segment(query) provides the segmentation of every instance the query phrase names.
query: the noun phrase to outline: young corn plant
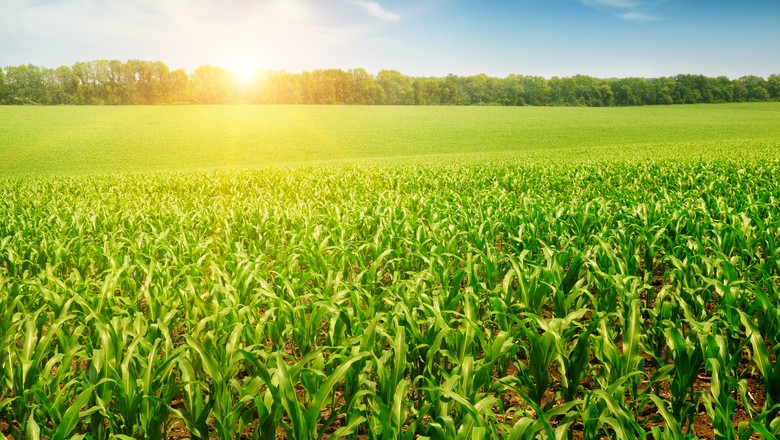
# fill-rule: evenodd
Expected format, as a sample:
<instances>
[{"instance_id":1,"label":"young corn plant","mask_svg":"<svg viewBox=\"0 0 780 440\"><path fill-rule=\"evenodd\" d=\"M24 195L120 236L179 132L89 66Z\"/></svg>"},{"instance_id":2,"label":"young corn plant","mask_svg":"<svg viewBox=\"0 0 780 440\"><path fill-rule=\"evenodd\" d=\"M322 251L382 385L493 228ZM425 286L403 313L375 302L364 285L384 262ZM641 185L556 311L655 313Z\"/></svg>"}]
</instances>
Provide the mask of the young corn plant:
<instances>
[{"instance_id":1,"label":"young corn plant","mask_svg":"<svg viewBox=\"0 0 780 440\"><path fill-rule=\"evenodd\" d=\"M563 318L573 311L586 306L584 291L579 285L585 280L580 278L580 272L586 261L581 251L576 253L572 251L556 252L545 246L544 251L547 264L545 269L542 273L546 279L546 283L553 288L553 312L556 317ZM568 264L567 268L563 270L564 264Z\"/></svg>"},{"instance_id":2,"label":"young corn plant","mask_svg":"<svg viewBox=\"0 0 780 440\"><path fill-rule=\"evenodd\" d=\"M69 306L74 302L70 299L64 309L65 313L44 328L44 324L48 317L39 312L20 320L15 337L16 341L5 348L6 358L4 372L4 379L7 391L15 397L7 400L4 404L11 408L17 421L28 421L29 425L36 424L36 414L39 418L48 416L45 411L36 411L36 395L42 387L47 387L46 383L50 377L52 367L56 366L64 357L63 353L58 353L56 334L74 316L68 313ZM56 420L61 416L57 413L53 413L52 418ZM67 400L69 396L60 396L58 400ZM71 358L75 355L70 353Z\"/></svg>"},{"instance_id":3,"label":"young corn plant","mask_svg":"<svg viewBox=\"0 0 780 440\"><path fill-rule=\"evenodd\" d=\"M691 335L685 336L675 327L671 327L666 330L668 347L673 359L674 367L670 383L671 403L672 411L681 423L683 427L692 425L695 414L696 400L693 386L705 359L702 347L697 338L691 339Z\"/></svg>"},{"instance_id":4,"label":"young corn plant","mask_svg":"<svg viewBox=\"0 0 780 440\"><path fill-rule=\"evenodd\" d=\"M744 157L733 158L733 143L710 143L707 150L650 148L641 161L615 149L616 160L585 161L575 150L496 160L486 156L455 160L450 156L425 162L297 165L281 169L7 179L0 183L0 433L10 438L166 438L174 425L192 438L233 438L245 433L253 438L574 438L694 438L689 417L701 402L719 436L747 440L750 436L777 437L779 425L775 370L779 330L780 223L777 215L778 165L775 145L758 140L741 149ZM767 406L753 409L743 352L765 384ZM706 388L691 392L699 374L712 380ZM733 426L735 402L747 419ZM653 355L654 365L643 365L645 353Z\"/></svg>"},{"instance_id":5,"label":"young corn plant","mask_svg":"<svg viewBox=\"0 0 780 440\"><path fill-rule=\"evenodd\" d=\"M559 368L563 390L563 397L566 402L575 401L580 392L580 387L583 381L589 373L588 366L590 362L593 346L592 338L600 323L601 317L597 315L589 322L587 328L578 323L588 311L582 310L576 312L572 312L568 317L555 323L557 328L554 332L559 335L558 342L558 355L557 360ZM553 326L553 320L549 324ZM579 335L576 334L579 329Z\"/></svg>"},{"instance_id":6,"label":"young corn plant","mask_svg":"<svg viewBox=\"0 0 780 440\"><path fill-rule=\"evenodd\" d=\"M551 380L549 368L558 355L558 342L554 333L549 331L545 331L540 323L545 319L537 316L531 315L526 317L524 324L520 328L520 335L523 339L520 344L520 352L527 363L520 361L515 363L519 371L516 380L535 405L546 410L555 402L551 401L543 403L543 398L551 384Z\"/></svg>"},{"instance_id":7,"label":"young corn plant","mask_svg":"<svg viewBox=\"0 0 780 440\"><path fill-rule=\"evenodd\" d=\"M240 398L236 389L240 385L234 377L238 374L239 364L241 358L238 351L240 347L240 339L243 328L242 323L237 323L225 339L215 340L214 335L207 333L200 342L197 338L185 334L187 344L192 351L190 365L200 367L205 375L204 379L207 385L207 402L203 403L204 408L210 408L213 429L219 437L226 439L235 438L240 432L242 427L238 423L243 413L246 401ZM194 426L198 426L199 418L189 420Z\"/></svg>"},{"instance_id":8,"label":"young corn plant","mask_svg":"<svg viewBox=\"0 0 780 440\"><path fill-rule=\"evenodd\" d=\"M623 381L626 383L624 387L634 403L640 402L638 388L641 382L641 377L635 373L643 373L644 360L640 354L640 345L642 334L640 322L640 299L633 299L627 308L627 315L621 315L619 321L621 325L621 340L617 340L608 326L610 320L605 317L599 318L598 335L594 340L594 355L600 361L601 371L596 377L603 389L619 381ZM617 401L623 404L625 400L621 397Z\"/></svg>"},{"instance_id":9,"label":"young corn plant","mask_svg":"<svg viewBox=\"0 0 780 440\"><path fill-rule=\"evenodd\" d=\"M521 312L526 311L540 316L543 308L550 299L549 290L549 286L541 280L542 268L525 262L524 255L528 251L523 251L518 259L511 255L507 255L512 268L505 276L503 282L503 290L505 293L503 300L509 313L514 311ZM508 328L508 323L504 322L505 328Z\"/></svg>"},{"instance_id":10,"label":"young corn plant","mask_svg":"<svg viewBox=\"0 0 780 440\"><path fill-rule=\"evenodd\" d=\"M764 421L764 427L776 436L780 435L780 382L780 362L777 355L780 351L780 344L768 350L761 335L758 331L753 320L740 309L739 313L752 349L752 360L761 374L765 389L765 402L762 413L757 417Z\"/></svg>"}]
</instances>

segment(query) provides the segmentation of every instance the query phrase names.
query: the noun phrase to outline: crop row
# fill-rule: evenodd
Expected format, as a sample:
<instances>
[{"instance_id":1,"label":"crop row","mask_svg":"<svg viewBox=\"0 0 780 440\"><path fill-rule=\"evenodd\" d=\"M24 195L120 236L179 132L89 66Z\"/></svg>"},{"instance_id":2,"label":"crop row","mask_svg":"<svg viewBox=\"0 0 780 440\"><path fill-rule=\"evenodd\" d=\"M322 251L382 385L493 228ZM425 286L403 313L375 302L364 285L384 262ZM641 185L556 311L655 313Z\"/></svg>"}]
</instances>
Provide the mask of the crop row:
<instances>
[{"instance_id":1,"label":"crop row","mask_svg":"<svg viewBox=\"0 0 780 440\"><path fill-rule=\"evenodd\" d=\"M517 162L390 166L359 164L250 171L4 180L0 186L0 433L11 438L94 438L320 438L330 436L372 438L670 438L772 438L780 433L780 314L778 308L780 281L780 161L747 160L527 165Z\"/></svg>"}]
</instances>

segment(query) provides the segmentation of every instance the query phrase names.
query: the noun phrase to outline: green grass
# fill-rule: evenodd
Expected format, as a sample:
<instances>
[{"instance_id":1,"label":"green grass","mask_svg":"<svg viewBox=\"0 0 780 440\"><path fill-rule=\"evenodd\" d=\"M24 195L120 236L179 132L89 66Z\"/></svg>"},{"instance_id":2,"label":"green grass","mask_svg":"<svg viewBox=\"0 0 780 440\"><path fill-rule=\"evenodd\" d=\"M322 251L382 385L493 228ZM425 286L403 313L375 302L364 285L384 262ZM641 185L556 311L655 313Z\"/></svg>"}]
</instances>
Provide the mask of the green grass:
<instances>
[{"instance_id":1,"label":"green grass","mask_svg":"<svg viewBox=\"0 0 780 440\"><path fill-rule=\"evenodd\" d=\"M551 155L584 159L616 156L627 159L694 155L709 149L725 149L725 155L731 154L732 146L750 143L774 149L780 144L780 103L614 108L458 107L271 106L92 107L0 107L0 176L89 174L96 173L185 170L212 168L252 168L284 163L447 156L514 157L545 160Z\"/></svg>"}]
</instances>

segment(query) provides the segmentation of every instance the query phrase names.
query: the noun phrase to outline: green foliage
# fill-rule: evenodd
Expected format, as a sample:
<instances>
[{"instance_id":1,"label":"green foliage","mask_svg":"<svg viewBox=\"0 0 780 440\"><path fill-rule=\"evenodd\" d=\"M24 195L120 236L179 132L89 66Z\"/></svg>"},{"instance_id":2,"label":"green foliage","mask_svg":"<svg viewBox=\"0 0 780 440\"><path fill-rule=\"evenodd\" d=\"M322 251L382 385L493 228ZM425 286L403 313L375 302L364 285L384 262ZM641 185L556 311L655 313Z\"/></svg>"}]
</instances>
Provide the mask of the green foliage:
<instances>
[{"instance_id":1,"label":"green foliage","mask_svg":"<svg viewBox=\"0 0 780 440\"><path fill-rule=\"evenodd\" d=\"M139 60L96 60L53 69L29 65L5 67L5 74L0 70L0 104L176 104L187 103L204 104L227 103L295 104L471 105L544 105L593 107L772 101L780 100L777 74L764 78L751 75L732 80L726 77L711 78L700 75L677 75L673 77L643 78L599 79L583 75L564 78L547 78L512 74L504 78L489 77L485 74L466 76L449 75L445 77L411 77L394 70L381 70L375 76L362 69L319 69L297 73L258 70L248 83L238 79L221 67L199 66L190 76L182 69L171 71L164 63Z\"/></svg>"}]
</instances>

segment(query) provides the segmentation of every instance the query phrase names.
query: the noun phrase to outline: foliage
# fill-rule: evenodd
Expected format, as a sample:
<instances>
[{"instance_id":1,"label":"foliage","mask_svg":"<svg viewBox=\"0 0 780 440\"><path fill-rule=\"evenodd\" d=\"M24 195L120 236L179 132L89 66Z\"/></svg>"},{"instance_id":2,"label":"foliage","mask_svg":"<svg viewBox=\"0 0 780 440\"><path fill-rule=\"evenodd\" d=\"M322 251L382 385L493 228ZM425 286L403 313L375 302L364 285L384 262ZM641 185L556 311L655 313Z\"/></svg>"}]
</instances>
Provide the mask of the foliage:
<instances>
[{"instance_id":1,"label":"foliage","mask_svg":"<svg viewBox=\"0 0 780 440\"><path fill-rule=\"evenodd\" d=\"M190 103L358 104L413 105L521 105L588 106L620 106L775 101L780 100L780 75L771 75L767 78L751 75L732 80L723 76L715 78L698 75L677 75L672 77L603 79L583 75L547 78L512 74L502 79L485 75L433 77L409 77L395 70L381 70L375 76L362 69L319 69L297 73L258 70L253 81L248 84L237 80L221 67L199 66L190 76L182 69L171 71L164 63L139 60L96 60L53 69L31 65L7 66L0 78L0 104L157 104Z\"/></svg>"},{"instance_id":2,"label":"foliage","mask_svg":"<svg viewBox=\"0 0 780 440\"><path fill-rule=\"evenodd\" d=\"M257 170L5 178L0 185L0 421L13 438L168 438L175 426L195 438L355 437L372 438L571 438L576 430L588 438L694 438L693 417L703 409L720 436L778 435L777 352L780 221L780 160L740 142L730 150L700 151L709 158L608 159L586 162L551 149L545 161L527 162L522 156L498 160L394 161L302 165ZM732 424L737 410L747 415L747 422Z\"/></svg>"}]
</instances>

